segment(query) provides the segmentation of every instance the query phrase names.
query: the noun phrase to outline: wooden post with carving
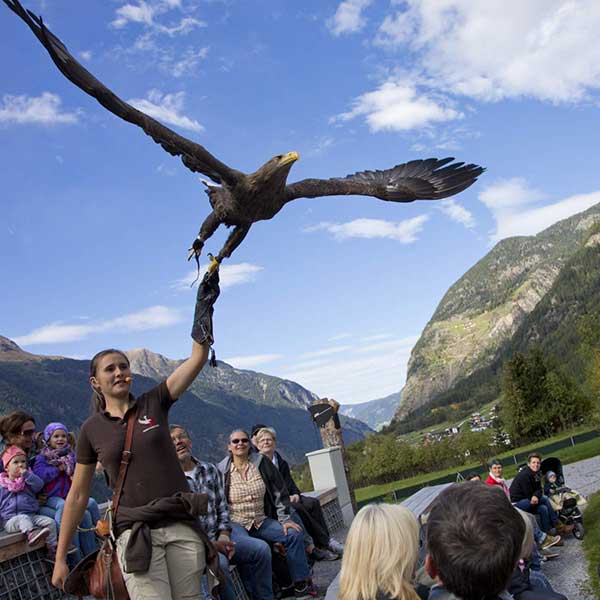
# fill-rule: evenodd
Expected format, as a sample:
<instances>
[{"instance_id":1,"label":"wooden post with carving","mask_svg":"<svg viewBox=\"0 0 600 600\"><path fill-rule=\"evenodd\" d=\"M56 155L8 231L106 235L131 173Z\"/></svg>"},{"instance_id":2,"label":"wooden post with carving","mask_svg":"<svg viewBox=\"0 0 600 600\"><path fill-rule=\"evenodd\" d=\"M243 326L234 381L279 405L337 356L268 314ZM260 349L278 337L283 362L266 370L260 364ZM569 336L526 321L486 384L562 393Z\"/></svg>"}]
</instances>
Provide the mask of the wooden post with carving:
<instances>
[{"instance_id":1,"label":"wooden post with carving","mask_svg":"<svg viewBox=\"0 0 600 600\"><path fill-rule=\"evenodd\" d=\"M350 474L349 466L345 446L343 441L342 430L338 412L340 404L333 399L325 398L314 400L309 408L313 420L319 428L324 448L340 447L353 510L356 515L357 509L354 488Z\"/></svg>"}]
</instances>

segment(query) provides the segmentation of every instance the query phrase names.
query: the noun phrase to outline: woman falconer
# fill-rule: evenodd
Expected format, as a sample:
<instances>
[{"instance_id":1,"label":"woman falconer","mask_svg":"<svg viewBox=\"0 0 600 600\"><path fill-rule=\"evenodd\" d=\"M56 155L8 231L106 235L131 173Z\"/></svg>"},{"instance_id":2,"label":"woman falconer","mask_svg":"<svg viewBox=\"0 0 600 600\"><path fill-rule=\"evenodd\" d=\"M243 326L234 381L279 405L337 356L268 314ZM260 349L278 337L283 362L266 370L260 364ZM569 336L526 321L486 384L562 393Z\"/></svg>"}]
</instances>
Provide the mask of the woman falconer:
<instances>
[{"instance_id":1,"label":"woman falconer","mask_svg":"<svg viewBox=\"0 0 600 600\"><path fill-rule=\"evenodd\" d=\"M101 351L91 360L89 381L93 390L93 413L82 426L77 445L77 462L70 491L66 499L52 581L55 586L62 589L69 570L66 561L68 546L87 506L96 463L100 461L108 475L110 487L115 490L129 417L134 416L132 452L122 491L113 531L116 538L116 550L126 587L132 600L175 600L200 596L202 575L208 560L214 553L196 524L196 516L181 501L181 493L189 492L189 486L181 468L171 441L168 423L168 411L178 397L186 391L206 363L212 340L212 321L213 305L219 294L218 271L206 274L199 287L193 326L191 355L162 383L136 398L130 393L131 375L129 360L122 351L111 349Z\"/></svg>"}]
</instances>

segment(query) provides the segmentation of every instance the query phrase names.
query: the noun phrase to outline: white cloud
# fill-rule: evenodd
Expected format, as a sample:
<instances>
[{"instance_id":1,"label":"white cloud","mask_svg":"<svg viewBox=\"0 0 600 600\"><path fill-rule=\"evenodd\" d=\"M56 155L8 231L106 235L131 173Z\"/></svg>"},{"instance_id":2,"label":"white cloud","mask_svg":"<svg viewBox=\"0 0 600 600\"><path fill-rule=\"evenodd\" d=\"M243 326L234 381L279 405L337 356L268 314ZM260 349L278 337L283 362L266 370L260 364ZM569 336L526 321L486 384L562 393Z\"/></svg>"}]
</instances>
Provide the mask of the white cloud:
<instances>
[{"instance_id":1,"label":"white cloud","mask_svg":"<svg viewBox=\"0 0 600 600\"><path fill-rule=\"evenodd\" d=\"M85 61L90 61L92 57L92 52L88 50L86 51L81 51L79 54L80 57Z\"/></svg>"},{"instance_id":2,"label":"white cloud","mask_svg":"<svg viewBox=\"0 0 600 600\"><path fill-rule=\"evenodd\" d=\"M367 336L360 338L361 343L362 342L370 342L382 340L387 339L393 337L392 334L386 333L384 334L378 334Z\"/></svg>"},{"instance_id":3,"label":"white cloud","mask_svg":"<svg viewBox=\"0 0 600 600\"><path fill-rule=\"evenodd\" d=\"M300 355L300 358L304 359L322 357L349 351L354 347L352 346L338 346L336 347L330 347L314 351L307 352Z\"/></svg>"},{"instance_id":4,"label":"white cloud","mask_svg":"<svg viewBox=\"0 0 600 600\"><path fill-rule=\"evenodd\" d=\"M411 351L419 336L411 336L405 338L362 347L357 345L355 352L347 351L343 356L301 364L296 364L284 370L281 376L299 383L322 397L334 398L343 404L360 402L388 395L401 389L405 381L407 365Z\"/></svg>"},{"instance_id":5,"label":"white cloud","mask_svg":"<svg viewBox=\"0 0 600 600\"><path fill-rule=\"evenodd\" d=\"M114 28L121 29L131 23L135 23L150 29L154 32L174 36L180 34L186 34L195 28L200 27L206 27L206 23L193 17L187 16L180 19L178 23L170 25L165 25L155 20L156 17L175 8L181 8L181 2L170 0L147 1L143 0L138 0L137 4L132 4L128 3L121 6L116 10L116 18L110 23Z\"/></svg>"},{"instance_id":6,"label":"white cloud","mask_svg":"<svg viewBox=\"0 0 600 600\"><path fill-rule=\"evenodd\" d=\"M365 19L362 15L362 11L372 3L372 0L345 0L339 4L334 16L328 21L328 25L333 34L337 36L341 34L350 33L354 33L362 29L366 23Z\"/></svg>"},{"instance_id":7,"label":"white cloud","mask_svg":"<svg viewBox=\"0 0 600 600\"><path fill-rule=\"evenodd\" d=\"M152 26L154 14L156 13L156 8L147 3L142 0L139 0L138 5L126 4L116 9L116 18L112 21L111 25L116 28L124 28L129 22L139 23Z\"/></svg>"},{"instance_id":8,"label":"white cloud","mask_svg":"<svg viewBox=\"0 0 600 600\"><path fill-rule=\"evenodd\" d=\"M236 264L229 264L221 265L219 269L220 281L220 288L223 289L237 285L255 281L257 274L264 269L263 267L249 263L238 263ZM178 291L188 291L193 282L197 277L197 270L193 269L184 277L177 280L172 284L172 288ZM209 265L201 265L200 274L204 273Z\"/></svg>"},{"instance_id":9,"label":"white cloud","mask_svg":"<svg viewBox=\"0 0 600 600\"><path fill-rule=\"evenodd\" d=\"M466 228L471 229L475 226L475 220L472 213L452 199L440 201L434 205L451 219L459 223L463 224Z\"/></svg>"},{"instance_id":10,"label":"white cloud","mask_svg":"<svg viewBox=\"0 0 600 600\"><path fill-rule=\"evenodd\" d=\"M384 82L375 90L364 94L355 99L351 110L334 117L332 121L347 121L363 115L369 127L374 132L389 130L394 131L404 131L428 126L432 124L463 118L462 113L447 105L447 99L441 96L435 97L425 92L419 92L413 83L403 80L397 80L393 78Z\"/></svg>"},{"instance_id":11,"label":"white cloud","mask_svg":"<svg viewBox=\"0 0 600 600\"><path fill-rule=\"evenodd\" d=\"M93 334L109 332L118 333L149 330L159 328L167 327L181 321L181 316L179 311L163 306L158 305L147 308L135 313L128 314L108 320L82 325L72 325L60 323L53 323L41 327L23 336L17 336L13 338L17 344L25 346L43 344L62 343L81 340L86 338Z\"/></svg>"},{"instance_id":12,"label":"white cloud","mask_svg":"<svg viewBox=\"0 0 600 600\"><path fill-rule=\"evenodd\" d=\"M500 180L494 184L484 187L479 196L480 199L486 206L494 211L501 211L505 209L512 209L517 208L540 201L544 198L544 194L539 190L529 187L525 179L521 178L510 178L512 179Z\"/></svg>"},{"instance_id":13,"label":"white cloud","mask_svg":"<svg viewBox=\"0 0 600 600\"><path fill-rule=\"evenodd\" d=\"M208 47L204 47L197 50L189 49L184 53L182 58L174 62L171 69L172 76L179 77L191 73L201 61L207 57L208 53Z\"/></svg>"},{"instance_id":14,"label":"white cloud","mask_svg":"<svg viewBox=\"0 0 600 600\"><path fill-rule=\"evenodd\" d=\"M418 234L422 231L424 223L430 218L426 215L422 215L413 218L397 222L374 219L363 218L344 223L337 223L323 222L311 227L305 229L306 232L325 230L333 234L337 240L344 240L350 238L361 238L365 239L382 238L392 239L405 244L413 243L417 240Z\"/></svg>"},{"instance_id":15,"label":"white cloud","mask_svg":"<svg viewBox=\"0 0 600 600\"><path fill-rule=\"evenodd\" d=\"M35 97L23 95L18 96L10 95L4 95L0 104L0 122L22 124L42 124L46 125L63 124L70 124L78 122L78 115L75 113L69 113L61 112L61 100L58 95L53 94L49 92L43 92L41 96Z\"/></svg>"},{"instance_id":16,"label":"white cloud","mask_svg":"<svg viewBox=\"0 0 600 600\"><path fill-rule=\"evenodd\" d=\"M489 0L482 2L467 0L393 0L372 41L371 50L379 46L385 50L380 72L384 73L378 86L357 97L351 110L333 119L337 121L364 116L372 132L404 131L416 128L431 127L463 117L472 109L468 101L494 102L506 99L528 98L551 103L576 103L589 101L600 86L600 4L595 0ZM361 15L362 2L348 4L347 26L339 25L339 32L358 30L363 23Z\"/></svg>"},{"instance_id":17,"label":"white cloud","mask_svg":"<svg viewBox=\"0 0 600 600\"><path fill-rule=\"evenodd\" d=\"M539 205L544 198L544 194L538 190L529 187L526 181L520 178L515 178L507 180L503 180L484 188L478 198L491 210L495 223L495 228L490 235L490 241L494 243L507 237L536 234L558 221L583 211L600 202L600 191L570 196L560 201L551 204Z\"/></svg>"},{"instance_id":18,"label":"white cloud","mask_svg":"<svg viewBox=\"0 0 600 600\"><path fill-rule=\"evenodd\" d=\"M329 338L328 339L327 341L331 342L338 341L345 339L349 339L349 338L353 337L352 334L348 333L342 333L337 335L336 335Z\"/></svg>"},{"instance_id":19,"label":"white cloud","mask_svg":"<svg viewBox=\"0 0 600 600\"><path fill-rule=\"evenodd\" d=\"M251 355L225 358L223 361L239 369L251 369L263 364L269 363L279 359L283 356L279 354L261 354L259 355Z\"/></svg>"},{"instance_id":20,"label":"white cloud","mask_svg":"<svg viewBox=\"0 0 600 600\"><path fill-rule=\"evenodd\" d=\"M205 129L199 122L181 114L184 104L185 92L181 91L176 93L164 94L157 90L152 90L148 92L146 99L130 99L128 102L148 115L166 123L179 127L197 132L201 132Z\"/></svg>"},{"instance_id":21,"label":"white cloud","mask_svg":"<svg viewBox=\"0 0 600 600\"><path fill-rule=\"evenodd\" d=\"M401 5L407 8L386 16L380 28L376 42L397 48L404 57L408 51L414 53L420 68L441 89L487 102L508 98L529 97L544 101L561 102L580 101L590 90L600 87L600 41L597 32L600 27L600 4L594 0L528 0L489 0L485 2L473 2L469 0L408 0Z\"/></svg>"}]
</instances>

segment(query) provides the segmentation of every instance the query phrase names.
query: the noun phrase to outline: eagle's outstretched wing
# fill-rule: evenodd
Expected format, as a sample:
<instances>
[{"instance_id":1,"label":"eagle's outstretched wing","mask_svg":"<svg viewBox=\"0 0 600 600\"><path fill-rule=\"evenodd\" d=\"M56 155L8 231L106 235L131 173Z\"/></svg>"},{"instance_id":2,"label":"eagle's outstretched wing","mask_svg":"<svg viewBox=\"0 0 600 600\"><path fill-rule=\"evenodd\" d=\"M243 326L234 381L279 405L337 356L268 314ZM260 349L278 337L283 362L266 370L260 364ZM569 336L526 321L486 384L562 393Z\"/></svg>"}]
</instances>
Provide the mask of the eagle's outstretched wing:
<instances>
[{"instance_id":1,"label":"eagle's outstretched wing","mask_svg":"<svg viewBox=\"0 0 600 600\"><path fill-rule=\"evenodd\" d=\"M473 184L484 169L478 165L470 164L466 165L462 162L450 164L455 158L431 159L415 160L386 170L366 171L356 173L343 178L321 179L305 179L286 186L286 202L303 197L309 198L336 195L361 195L372 196L386 201L409 202L420 199L441 199L457 194Z\"/></svg>"},{"instance_id":2,"label":"eagle's outstretched wing","mask_svg":"<svg viewBox=\"0 0 600 600\"><path fill-rule=\"evenodd\" d=\"M88 71L72 56L64 45L51 31L46 28L41 18L23 7L18 0L4 0L5 4L27 24L45 48L60 71L72 82L117 116L142 128L146 134L163 147L169 154L181 156L183 163L192 171L203 173L217 183L226 183L233 185L241 174L221 162L209 153L204 147L177 134L154 119L125 102L117 96Z\"/></svg>"}]
</instances>

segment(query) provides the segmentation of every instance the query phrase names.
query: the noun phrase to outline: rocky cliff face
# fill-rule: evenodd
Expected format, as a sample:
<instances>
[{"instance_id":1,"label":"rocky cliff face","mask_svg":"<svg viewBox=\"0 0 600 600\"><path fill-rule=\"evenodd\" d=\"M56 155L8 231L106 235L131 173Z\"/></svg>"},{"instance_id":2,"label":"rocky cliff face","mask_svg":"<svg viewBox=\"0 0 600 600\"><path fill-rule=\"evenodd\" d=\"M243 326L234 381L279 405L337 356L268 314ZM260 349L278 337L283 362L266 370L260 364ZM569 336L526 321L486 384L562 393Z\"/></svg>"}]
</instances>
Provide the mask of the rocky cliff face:
<instances>
[{"instance_id":1,"label":"rocky cliff face","mask_svg":"<svg viewBox=\"0 0 600 600\"><path fill-rule=\"evenodd\" d=\"M500 242L448 290L412 351L408 366L407 381L394 419L400 419L449 389L458 381L468 376L476 370L491 363L500 347L511 337L552 286L565 262L578 250L589 228L600 219L600 204L584 212L557 223L535 236L508 238Z\"/></svg>"}]
</instances>

